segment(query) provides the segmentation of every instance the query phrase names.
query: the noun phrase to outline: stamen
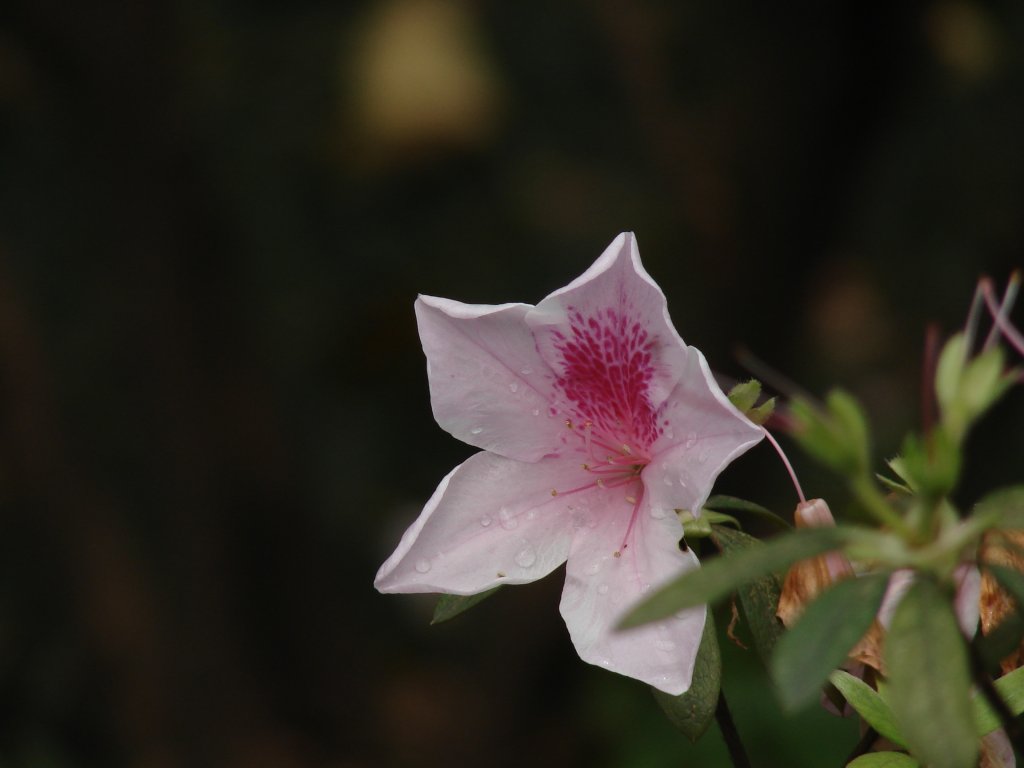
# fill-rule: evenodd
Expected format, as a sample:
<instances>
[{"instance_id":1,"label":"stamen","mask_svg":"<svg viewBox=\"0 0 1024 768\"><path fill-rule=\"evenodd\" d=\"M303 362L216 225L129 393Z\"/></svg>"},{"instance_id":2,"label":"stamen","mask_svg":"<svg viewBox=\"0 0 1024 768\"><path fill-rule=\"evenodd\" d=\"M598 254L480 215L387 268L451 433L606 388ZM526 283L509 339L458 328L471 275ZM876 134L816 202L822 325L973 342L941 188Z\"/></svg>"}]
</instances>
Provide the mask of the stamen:
<instances>
[{"instance_id":1,"label":"stamen","mask_svg":"<svg viewBox=\"0 0 1024 768\"><path fill-rule=\"evenodd\" d=\"M641 481L639 492L636 497L627 496L626 501L633 504L630 520L621 545L619 549L614 554L615 557L620 557L622 552L628 547L629 541L639 512L640 506L644 496L645 489Z\"/></svg>"},{"instance_id":2,"label":"stamen","mask_svg":"<svg viewBox=\"0 0 1024 768\"><path fill-rule=\"evenodd\" d=\"M1004 315L996 300L990 280L984 279L979 284L979 289L983 292L983 296L995 324L1006 339L1016 350L1020 354L1024 357L1024 337L1010 321ZM1015 272L1010 282L1019 283L1020 279L1019 274Z\"/></svg>"},{"instance_id":3,"label":"stamen","mask_svg":"<svg viewBox=\"0 0 1024 768\"><path fill-rule=\"evenodd\" d=\"M1004 291L1003 298L999 306L998 314L1005 321L1015 303L1020 286L1020 273L1016 271L1011 276ZM987 350L989 348L998 341L998 337L1001 330L999 320L994 318L994 323L985 342L983 349Z\"/></svg>"}]
</instances>

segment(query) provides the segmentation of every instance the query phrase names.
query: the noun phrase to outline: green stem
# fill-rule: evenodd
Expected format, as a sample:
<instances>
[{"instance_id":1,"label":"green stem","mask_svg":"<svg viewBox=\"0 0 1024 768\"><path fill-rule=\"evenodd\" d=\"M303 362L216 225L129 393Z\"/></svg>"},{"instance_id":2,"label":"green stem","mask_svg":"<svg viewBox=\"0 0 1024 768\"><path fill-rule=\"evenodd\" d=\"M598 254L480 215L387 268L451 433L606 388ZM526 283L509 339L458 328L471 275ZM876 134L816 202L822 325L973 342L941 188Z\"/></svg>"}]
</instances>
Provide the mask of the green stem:
<instances>
[{"instance_id":1,"label":"green stem","mask_svg":"<svg viewBox=\"0 0 1024 768\"><path fill-rule=\"evenodd\" d=\"M715 717L730 756L734 768L751 768L751 764L726 701L724 692L720 692L716 709Z\"/></svg>"}]
</instances>

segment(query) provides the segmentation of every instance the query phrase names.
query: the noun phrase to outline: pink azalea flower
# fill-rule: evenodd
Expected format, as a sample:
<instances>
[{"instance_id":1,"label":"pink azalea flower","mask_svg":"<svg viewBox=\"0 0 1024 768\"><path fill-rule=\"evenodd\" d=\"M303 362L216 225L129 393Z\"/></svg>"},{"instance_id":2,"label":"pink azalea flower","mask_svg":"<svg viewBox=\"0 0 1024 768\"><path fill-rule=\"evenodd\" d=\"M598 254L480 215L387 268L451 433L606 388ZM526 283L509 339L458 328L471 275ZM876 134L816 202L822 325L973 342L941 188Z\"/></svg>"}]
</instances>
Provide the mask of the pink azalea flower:
<instances>
[{"instance_id":1,"label":"pink azalea flower","mask_svg":"<svg viewBox=\"0 0 1024 768\"><path fill-rule=\"evenodd\" d=\"M693 552L679 549L683 531L675 509L699 512L718 474L731 461L759 441L764 432L735 410L714 380L702 353L684 343L670 322L663 293L642 267L633 235L619 235L587 272L537 304L470 305L423 295L415 302L419 330L426 357L433 413L441 426L460 440L482 449L446 476L378 574L374 584L382 592L474 594L498 585L533 582L568 562L560 609L580 658L678 695L688 688L705 619L705 608L690 609L666 621L624 632L613 630L620 618L648 591L698 564Z\"/></svg>"}]
</instances>

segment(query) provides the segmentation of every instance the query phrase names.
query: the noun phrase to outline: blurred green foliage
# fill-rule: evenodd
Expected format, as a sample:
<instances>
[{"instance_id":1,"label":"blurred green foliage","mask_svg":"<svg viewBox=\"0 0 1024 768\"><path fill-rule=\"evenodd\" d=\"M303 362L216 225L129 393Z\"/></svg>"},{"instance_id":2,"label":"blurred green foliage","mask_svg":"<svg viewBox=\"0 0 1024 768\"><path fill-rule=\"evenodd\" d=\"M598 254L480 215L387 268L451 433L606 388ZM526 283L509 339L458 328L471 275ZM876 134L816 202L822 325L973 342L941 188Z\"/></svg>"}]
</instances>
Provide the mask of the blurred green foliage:
<instances>
[{"instance_id":1,"label":"blurred green foliage","mask_svg":"<svg viewBox=\"0 0 1024 768\"><path fill-rule=\"evenodd\" d=\"M956 328L979 272L1001 279L1024 255L1024 6L1008 1L754 5L739 2L475 3L444 0L62 3L51 0L7 0L0 11L0 766L312 766L495 765L661 766L720 761L712 732L693 749L665 723L647 690L577 661L556 612L559 578L504 594L451 623L429 628L431 600L376 596L371 577L444 473L469 453L432 424L411 307L417 291L473 302L536 301L584 269L620 230L636 230L648 269L666 290L676 326L729 379L747 377L732 355L737 342L815 392L839 382L865 403L882 453L917 417L919 359L925 321ZM821 748L842 759L832 730L782 721L750 654L723 642L726 690L749 745L787 765L820 765ZM1012 397L971 438L1002 452L970 456L962 493L1009 483L1024 445L1021 401ZM794 501L774 457L763 450L727 473L721 489L784 510ZM809 494L829 491L826 477L798 465ZM816 713L852 740L851 725Z\"/></svg>"}]
</instances>

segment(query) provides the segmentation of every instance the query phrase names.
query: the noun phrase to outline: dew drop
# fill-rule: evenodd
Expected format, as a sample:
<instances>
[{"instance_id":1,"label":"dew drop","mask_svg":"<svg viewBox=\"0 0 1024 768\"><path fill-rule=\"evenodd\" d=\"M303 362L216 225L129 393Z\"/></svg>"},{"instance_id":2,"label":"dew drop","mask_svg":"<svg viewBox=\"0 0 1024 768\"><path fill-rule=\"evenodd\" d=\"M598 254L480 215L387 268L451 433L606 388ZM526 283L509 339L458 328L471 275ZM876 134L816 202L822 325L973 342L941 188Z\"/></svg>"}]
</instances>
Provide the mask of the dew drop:
<instances>
[{"instance_id":1,"label":"dew drop","mask_svg":"<svg viewBox=\"0 0 1024 768\"><path fill-rule=\"evenodd\" d=\"M666 517L666 513L664 509L658 506L652 506L650 509L650 517L654 519L662 519Z\"/></svg>"},{"instance_id":2,"label":"dew drop","mask_svg":"<svg viewBox=\"0 0 1024 768\"><path fill-rule=\"evenodd\" d=\"M698 455L698 462L702 464L706 462L709 457L710 451L708 448L704 448Z\"/></svg>"},{"instance_id":3,"label":"dew drop","mask_svg":"<svg viewBox=\"0 0 1024 768\"><path fill-rule=\"evenodd\" d=\"M523 375L530 375L533 373L532 369L527 367L528 368L524 368L519 372Z\"/></svg>"},{"instance_id":4,"label":"dew drop","mask_svg":"<svg viewBox=\"0 0 1024 768\"><path fill-rule=\"evenodd\" d=\"M484 515L480 520L480 525L485 528L489 527L493 521L491 517Z\"/></svg>"},{"instance_id":5,"label":"dew drop","mask_svg":"<svg viewBox=\"0 0 1024 768\"><path fill-rule=\"evenodd\" d=\"M651 587L650 583L645 582L641 586L641 593L645 593L649 591Z\"/></svg>"},{"instance_id":6,"label":"dew drop","mask_svg":"<svg viewBox=\"0 0 1024 768\"><path fill-rule=\"evenodd\" d=\"M540 409L533 409L532 411L532 415L536 417L537 416L539 416L540 411L538 410Z\"/></svg>"},{"instance_id":7,"label":"dew drop","mask_svg":"<svg viewBox=\"0 0 1024 768\"><path fill-rule=\"evenodd\" d=\"M509 384L509 389L512 393L516 393L517 392L519 387L518 383L514 382L513 382Z\"/></svg>"},{"instance_id":8,"label":"dew drop","mask_svg":"<svg viewBox=\"0 0 1024 768\"><path fill-rule=\"evenodd\" d=\"M517 565L524 568L529 568L534 565L537 559L536 553L533 547L529 545L527 545L516 554L514 558Z\"/></svg>"},{"instance_id":9,"label":"dew drop","mask_svg":"<svg viewBox=\"0 0 1024 768\"><path fill-rule=\"evenodd\" d=\"M671 486L673 485L673 481L670 477L666 475L663 480L664 484L667 486Z\"/></svg>"},{"instance_id":10,"label":"dew drop","mask_svg":"<svg viewBox=\"0 0 1024 768\"><path fill-rule=\"evenodd\" d=\"M595 575L599 572L601 568L601 564L599 561L595 561L586 567L584 571L586 575Z\"/></svg>"},{"instance_id":11,"label":"dew drop","mask_svg":"<svg viewBox=\"0 0 1024 768\"><path fill-rule=\"evenodd\" d=\"M515 529L518 525L518 519L505 507L501 507L498 513L498 516L501 527L507 530Z\"/></svg>"},{"instance_id":12,"label":"dew drop","mask_svg":"<svg viewBox=\"0 0 1024 768\"><path fill-rule=\"evenodd\" d=\"M675 650L677 644L673 641L668 639L657 639L654 644L659 651L668 652Z\"/></svg>"},{"instance_id":13,"label":"dew drop","mask_svg":"<svg viewBox=\"0 0 1024 768\"><path fill-rule=\"evenodd\" d=\"M526 517L527 521L532 520L536 517L537 513L536 509L531 509L526 513Z\"/></svg>"},{"instance_id":14,"label":"dew drop","mask_svg":"<svg viewBox=\"0 0 1024 768\"><path fill-rule=\"evenodd\" d=\"M692 448L696 444L697 440L697 436L695 432L689 432L687 436L684 444L686 448Z\"/></svg>"},{"instance_id":15,"label":"dew drop","mask_svg":"<svg viewBox=\"0 0 1024 768\"><path fill-rule=\"evenodd\" d=\"M666 438L670 440L674 439L674 433L671 429L665 432L665 434Z\"/></svg>"},{"instance_id":16,"label":"dew drop","mask_svg":"<svg viewBox=\"0 0 1024 768\"><path fill-rule=\"evenodd\" d=\"M609 586L606 584L602 584L597 587L597 592L602 595L606 595L609 591Z\"/></svg>"},{"instance_id":17,"label":"dew drop","mask_svg":"<svg viewBox=\"0 0 1024 768\"><path fill-rule=\"evenodd\" d=\"M423 559L419 559L415 564L415 570L422 574L429 572L431 568L431 564L429 560Z\"/></svg>"},{"instance_id":18,"label":"dew drop","mask_svg":"<svg viewBox=\"0 0 1024 768\"><path fill-rule=\"evenodd\" d=\"M483 429L480 427L475 427L470 430L471 435L478 435L482 433Z\"/></svg>"}]
</instances>

